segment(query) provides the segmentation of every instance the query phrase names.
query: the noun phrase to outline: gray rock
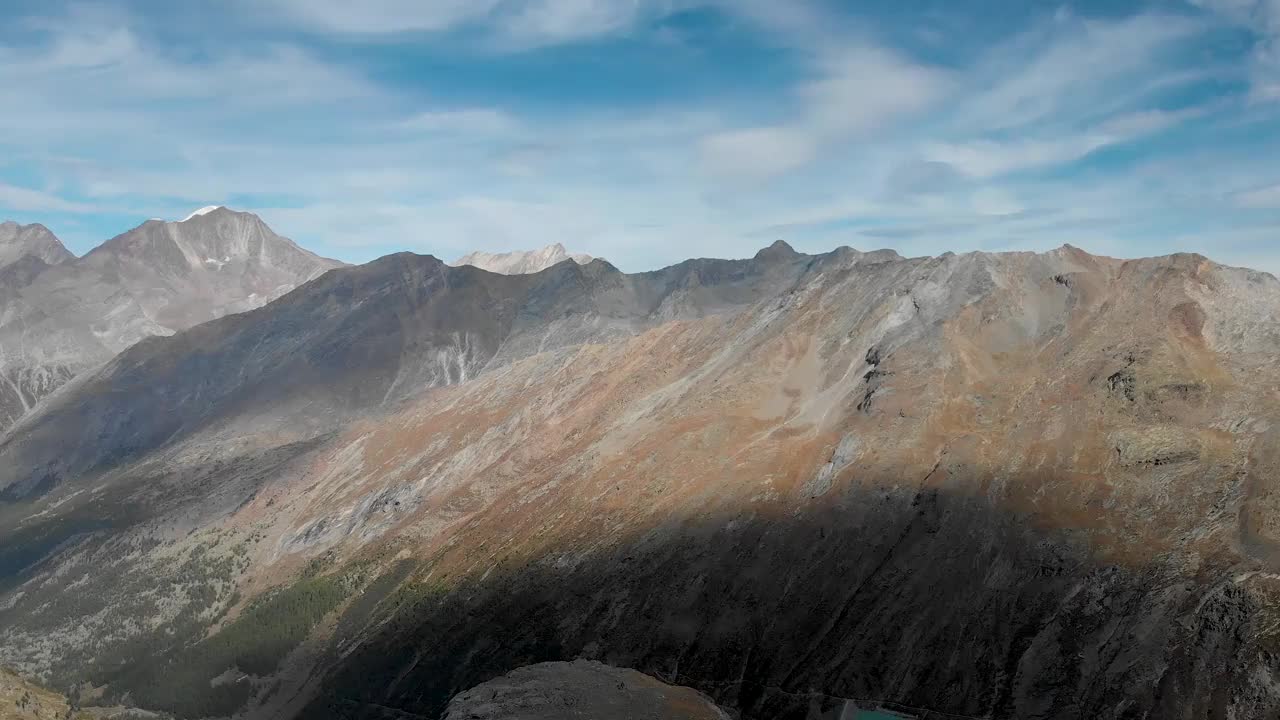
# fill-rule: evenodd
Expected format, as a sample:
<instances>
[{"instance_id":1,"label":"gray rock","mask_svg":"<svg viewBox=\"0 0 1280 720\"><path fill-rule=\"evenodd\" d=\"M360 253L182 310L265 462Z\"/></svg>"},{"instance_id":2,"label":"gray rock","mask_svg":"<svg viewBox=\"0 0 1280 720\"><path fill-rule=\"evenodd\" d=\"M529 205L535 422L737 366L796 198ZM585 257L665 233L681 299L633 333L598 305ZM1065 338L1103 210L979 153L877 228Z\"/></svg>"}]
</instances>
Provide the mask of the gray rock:
<instances>
[{"instance_id":1,"label":"gray rock","mask_svg":"<svg viewBox=\"0 0 1280 720\"><path fill-rule=\"evenodd\" d=\"M54 234L41 224L20 225L12 221L0 222L0 269L26 257L36 258L48 265L55 265L74 259L74 255L68 251Z\"/></svg>"},{"instance_id":2,"label":"gray rock","mask_svg":"<svg viewBox=\"0 0 1280 720\"><path fill-rule=\"evenodd\" d=\"M593 661L578 660L571 662L550 662L524 667L459 694L450 701L444 720L567 720L571 718L586 720L729 720L729 716L707 698L691 688L669 685L634 670L617 668Z\"/></svg>"}]
</instances>

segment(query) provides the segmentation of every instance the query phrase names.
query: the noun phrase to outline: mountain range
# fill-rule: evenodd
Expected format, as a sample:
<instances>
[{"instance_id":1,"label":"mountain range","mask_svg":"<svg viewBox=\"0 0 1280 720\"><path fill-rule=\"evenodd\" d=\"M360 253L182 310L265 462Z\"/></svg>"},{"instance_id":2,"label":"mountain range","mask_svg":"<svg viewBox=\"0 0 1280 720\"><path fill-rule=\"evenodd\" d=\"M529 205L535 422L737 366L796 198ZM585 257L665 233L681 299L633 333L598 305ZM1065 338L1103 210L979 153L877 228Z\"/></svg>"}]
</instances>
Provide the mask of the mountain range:
<instances>
[{"instance_id":1,"label":"mountain range","mask_svg":"<svg viewBox=\"0 0 1280 720\"><path fill-rule=\"evenodd\" d=\"M780 241L743 260L698 259L630 275L601 260L565 259L531 274L504 274L404 252L351 268L304 253L250 216L219 208L181 223L148 223L83 257L36 271L17 297L44 304L46 336L67 322L112 339L0 433L0 661L69 695L76 704L121 705L191 717L407 718L470 715L499 695L518 705L524 688L577 702L618 702L595 689L711 699L696 712L751 718L848 717L857 706L967 718L1242 718L1280 715L1280 363L1280 281L1189 254L1121 261L1067 246L1041 253L973 253L905 258L890 250L802 254ZM114 310L91 322L53 300L80 281L124 290L74 291ZM2 296L5 317L25 305Z\"/></svg>"}]
</instances>

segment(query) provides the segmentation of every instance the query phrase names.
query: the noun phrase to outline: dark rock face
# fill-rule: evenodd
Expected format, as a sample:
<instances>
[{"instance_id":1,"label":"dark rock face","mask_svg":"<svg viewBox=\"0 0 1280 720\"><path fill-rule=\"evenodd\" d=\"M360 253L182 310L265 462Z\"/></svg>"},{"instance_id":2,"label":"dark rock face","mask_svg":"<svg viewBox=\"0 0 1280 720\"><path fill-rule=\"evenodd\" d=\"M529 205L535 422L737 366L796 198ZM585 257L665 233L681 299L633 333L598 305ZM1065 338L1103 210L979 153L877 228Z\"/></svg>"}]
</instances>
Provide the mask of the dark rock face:
<instances>
[{"instance_id":1,"label":"dark rock face","mask_svg":"<svg viewBox=\"0 0 1280 720\"><path fill-rule=\"evenodd\" d=\"M564 571L528 568L462 587L441 599L408 608L339 667L325 696L305 716L378 717L376 706L391 706L431 716L456 689L528 662L588 655L616 665L632 666L702 691L748 718L812 718L844 706L847 700L970 717L1033 718L1219 717L1229 711L1255 718L1280 713L1280 701L1259 682L1280 672L1272 642L1261 624L1259 598L1227 571L1191 583L1170 567L1126 568L1099 562L1080 541L1038 533L1025 521L946 493L870 497L845 495L826 509L789 519L705 522L663 527ZM412 666L390 691L381 680Z\"/></svg>"}]
</instances>

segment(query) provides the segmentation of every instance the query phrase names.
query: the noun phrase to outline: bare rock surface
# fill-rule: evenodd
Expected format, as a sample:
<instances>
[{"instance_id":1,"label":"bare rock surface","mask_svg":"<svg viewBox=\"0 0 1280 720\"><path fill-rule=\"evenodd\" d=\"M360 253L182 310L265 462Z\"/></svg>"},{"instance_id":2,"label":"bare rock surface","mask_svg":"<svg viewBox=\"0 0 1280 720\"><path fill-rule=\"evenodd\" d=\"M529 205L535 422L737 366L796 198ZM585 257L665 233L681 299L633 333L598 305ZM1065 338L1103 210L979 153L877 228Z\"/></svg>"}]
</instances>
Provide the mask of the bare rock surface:
<instances>
[{"instance_id":1,"label":"bare rock surface","mask_svg":"<svg viewBox=\"0 0 1280 720\"><path fill-rule=\"evenodd\" d=\"M74 259L74 255L68 251L58 238L44 226L39 224L21 225L12 221L0 222L0 269L26 257L35 258L48 265L54 265Z\"/></svg>"},{"instance_id":2,"label":"bare rock surface","mask_svg":"<svg viewBox=\"0 0 1280 720\"><path fill-rule=\"evenodd\" d=\"M730 716L718 708L707 698L691 688L669 685L635 670L616 668L594 661L577 660L570 662L551 662L520 668L504 676L481 684L454 697L445 713L444 720L567 720L574 718L585 720L730 720Z\"/></svg>"}]
</instances>

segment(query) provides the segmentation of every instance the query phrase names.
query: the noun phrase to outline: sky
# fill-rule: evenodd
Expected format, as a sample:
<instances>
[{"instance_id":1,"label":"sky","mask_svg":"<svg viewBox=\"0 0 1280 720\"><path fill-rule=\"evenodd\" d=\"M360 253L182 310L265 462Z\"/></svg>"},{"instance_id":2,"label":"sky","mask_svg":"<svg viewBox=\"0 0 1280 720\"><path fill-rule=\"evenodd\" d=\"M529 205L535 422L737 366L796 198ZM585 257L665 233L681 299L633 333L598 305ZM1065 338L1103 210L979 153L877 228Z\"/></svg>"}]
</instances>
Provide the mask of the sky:
<instances>
[{"instance_id":1,"label":"sky","mask_svg":"<svg viewBox=\"0 0 1280 720\"><path fill-rule=\"evenodd\" d=\"M556 242L635 272L693 257L746 257L779 238L808 253L846 245L865 250L888 247L910 256L977 250L1043 250L1069 243L1098 254L1132 257L1187 251L1280 274L1280 0L1092 0L1070 3L1029 0L383 0L223 0L219 2L0 0L0 218L44 223L78 254L150 218L180 219L199 206L222 205L259 214L277 231L322 254L355 263L405 249L451 259L472 250L528 249Z\"/></svg>"}]
</instances>

